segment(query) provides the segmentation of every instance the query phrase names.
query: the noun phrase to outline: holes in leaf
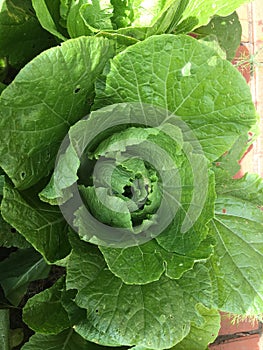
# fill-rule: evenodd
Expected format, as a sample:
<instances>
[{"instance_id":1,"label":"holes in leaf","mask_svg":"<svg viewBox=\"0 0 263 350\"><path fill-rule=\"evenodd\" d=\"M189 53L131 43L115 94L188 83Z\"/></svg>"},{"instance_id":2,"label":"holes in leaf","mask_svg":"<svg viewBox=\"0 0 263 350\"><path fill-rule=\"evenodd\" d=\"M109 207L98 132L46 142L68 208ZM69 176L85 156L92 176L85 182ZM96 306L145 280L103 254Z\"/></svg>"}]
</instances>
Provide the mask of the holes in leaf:
<instances>
[{"instance_id":1,"label":"holes in leaf","mask_svg":"<svg viewBox=\"0 0 263 350\"><path fill-rule=\"evenodd\" d=\"M81 89L80 86L77 86L74 91L75 94L79 93Z\"/></svg>"},{"instance_id":2,"label":"holes in leaf","mask_svg":"<svg viewBox=\"0 0 263 350\"><path fill-rule=\"evenodd\" d=\"M125 185L127 186L124 186L123 190L124 188L124 190L122 194L126 197L131 199L133 196L133 187L131 186Z\"/></svg>"},{"instance_id":3,"label":"holes in leaf","mask_svg":"<svg viewBox=\"0 0 263 350\"><path fill-rule=\"evenodd\" d=\"M23 170L20 174L20 178L23 180L24 178L25 180L26 174Z\"/></svg>"}]
</instances>

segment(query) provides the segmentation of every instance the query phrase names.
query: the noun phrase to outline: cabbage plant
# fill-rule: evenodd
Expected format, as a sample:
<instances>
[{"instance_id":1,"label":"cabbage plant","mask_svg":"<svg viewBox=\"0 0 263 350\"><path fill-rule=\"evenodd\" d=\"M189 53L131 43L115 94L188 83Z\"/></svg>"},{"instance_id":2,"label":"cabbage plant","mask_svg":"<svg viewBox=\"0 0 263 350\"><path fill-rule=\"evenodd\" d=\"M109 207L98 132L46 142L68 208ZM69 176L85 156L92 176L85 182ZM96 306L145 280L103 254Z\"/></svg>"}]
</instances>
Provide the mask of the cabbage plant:
<instances>
[{"instance_id":1,"label":"cabbage plant","mask_svg":"<svg viewBox=\"0 0 263 350\"><path fill-rule=\"evenodd\" d=\"M246 81L229 60L233 55L233 47L223 39L228 29L240 36L240 23L234 9L245 1L208 1L197 6L195 1L153 1L149 4L141 1L14 1L4 0L0 12L0 52L3 58L2 90L0 107L1 223L0 241L3 246L20 248L0 263L3 270L10 266L15 269L0 275L5 298L15 305L19 305L30 282L53 275L49 268L60 267L60 273L49 287L29 298L23 309L23 321L36 333L23 345L22 350L45 349L132 349L136 350L179 349L203 350L216 338L220 325L220 311L259 319L263 309L262 258L262 207L263 187L261 177L249 173L239 179L232 179L239 169L238 161L257 135L257 116ZM22 29L26 37L21 52L11 42ZM13 26L15 19L21 27ZM36 31L42 39L37 41Z\"/></svg>"}]
</instances>

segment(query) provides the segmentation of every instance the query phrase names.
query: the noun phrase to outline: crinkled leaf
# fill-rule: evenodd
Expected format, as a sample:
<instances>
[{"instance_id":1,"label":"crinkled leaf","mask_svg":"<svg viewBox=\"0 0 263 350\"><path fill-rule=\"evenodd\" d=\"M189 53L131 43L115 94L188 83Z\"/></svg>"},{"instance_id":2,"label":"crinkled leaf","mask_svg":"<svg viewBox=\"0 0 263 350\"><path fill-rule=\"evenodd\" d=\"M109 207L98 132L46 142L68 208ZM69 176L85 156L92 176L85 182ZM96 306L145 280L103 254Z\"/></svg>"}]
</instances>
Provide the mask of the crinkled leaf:
<instances>
[{"instance_id":1,"label":"crinkled leaf","mask_svg":"<svg viewBox=\"0 0 263 350\"><path fill-rule=\"evenodd\" d=\"M181 342L170 350L184 350L188 349L195 350L206 350L208 345L214 341L217 335L220 328L220 315L218 311L213 309L209 309L200 304L201 305L197 305L197 308L202 316L203 316L205 320L204 324L200 327L196 326L195 323L191 324L191 328L189 333Z\"/></svg>"},{"instance_id":2,"label":"crinkled leaf","mask_svg":"<svg viewBox=\"0 0 263 350\"><path fill-rule=\"evenodd\" d=\"M117 249L104 247L100 247L100 251L102 252L106 262L111 271L117 276L122 279L125 284L144 284L159 280L165 269L164 261L160 252L165 251L153 240L142 245L122 249L120 248Z\"/></svg>"},{"instance_id":3,"label":"crinkled leaf","mask_svg":"<svg viewBox=\"0 0 263 350\"><path fill-rule=\"evenodd\" d=\"M151 104L162 107L180 116L199 141L205 154L210 160L214 160L228 150L241 133L246 133L256 121L255 112L249 88L243 78L230 63L222 59L211 49L192 38L187 36L159 35L147 39L128 48L112 60L111 68L105 79L105 83L98 84L94 109L108 104L134 101ZM140 62L144 62L143 66Z\"/></svg>"},{"instance_id":4,"label":"crinkled leaf","mask_svg":"<svg viewBox=\"0 0 263 350\"><path fill-rule=\"evenodd\" d=\"M41 202L38 198L38 186L23 192L20 192L14 188L11 184L6 182L4 190L4 196L1 205L1 211L4 219L10 224L28 240L36 250L40 252L48 262L54 262L63 258L70 252L70 246L67 237L67 225L58 207L53 207ZM25 220L25 218L30 218L30 220Z\"/></svg>"},{"instance_id":5,"label":"crinkled leaf","mask_svg":"<svg viewBox=\"0 0 263 350\"><path fill-rule=\"evenodd\" d=\"M90 204L91 214L96 217L99 221L107 224L111 224L111 226L128 228L132 229L131 216L125 201L121 198L114 196L108 194L108 189L101 187L95 189L94 187L87 187L81 186L79 188L82 195L86 202ZM82 224L82 221L75 220L74 222L79 228ZM78 220L79 216L79 211L78 210L75 215ZM105 205L101 202L102 197L107 205Z\"/></svg>"},{"instance_id":6,"label":"crinkled leaf","mask_svg":"<svg viewBox=\"0 0 263 350\"><path fill-rule=\"evenodd\" d=\"M195 320L202 323L200 317L194 306L199 298L207 303L209 299L209 283L207 277L207 272L199 267L185 274L178 282L162 277L158 282L154 282L143 286L130 286L124 285L121 281L113 277L109 271L105 270L97 277L96 282L87 286L78 293L76 300L77 304L88 309L87 320L81 322L76 327L76 331L80 333L84 338L90 339L89 329L91 325L97 329L97 337L100 337L100 332L108 334L120 344L130 345L135 344L140 344L157 349L162 349L170 347L185 337L189 330L189 324L190 320ZM189 292L194 286L198 296L192 296ZM106 338L102 345L107 345ZM176 303L172 303L171 300L176 300ZM95 340L100 342L100 340L95 338Z\"/></svg>"},{"instance_id":7,"label":"crinkled leaf","mask_svg":"<svg viewBox=\"0 0 263 350\"><path fill-rule=\"evenodd\" d=\"M159 349L170 348L188 334L191 320L201 326L203 319L194 306L200 302L208 306L211 302L211 283L206 268L201 264L197 264L194 269L185 273L181 279L173 280L163 277L158 281L142 286L130 286L126 285L106 268L103 257L98 258L95 265L93 256L89 254L91 249L92 254L96 254L97 248L79 240L74 243L80 247L78 254L73 247L72 258L69 262L68 268L79 265L81 260L82 270L75 268L75 286L72 282L69 287L78 289L76 300L77 305L87 309L87 318L75 326L75 330L86 339L105 345L112 345L115 341L115 345L141 345ZM86 247L85 261L82 260L83 256L80 251ZM87 272L87 284L83 283L84 273ZM101 256L98 250L97 255ZM194 288L195 293L191 293Z\"/></svg>"},{"instance_id":8,"label":"crinkled leaf","mask_svg":"<svg viewBox=\"0 0 263 350\"><path fill-rule=\"evenodd\" d=\"M82 37L77 39L69 40L58 47L53 48L44 52L33 60L21 70L14 80L4 91L1 95L0 122L0 136L2 141L0 149L1 161L1 166L12 180L16 186L24 189L33 185L48 173L54 165L54 161L60 144L67 132L69 126L89 112L89 103L93 100L94 82L113 52L112 46L107 39Z\"/></svg>"},{"instance_id":9,"label":"crinkled leaf","mask_svg":"<svg viewBox=\"0 0 263 350\"><path fill-rule=\"evenodd\" d=\"M23 319L26 324L32 329L37 332L44 334L56 334L70 327L71 325L66 311L63 307L61 302L61 298L62 292L64 288L64 278L60 278L51 288L45 290L29 299L27 303L23 309Z\"/></svg>"},{"instance_id":10,"label":"crinkled leaf","mask_svg":"<svg viewBox=\"0 0 263 350\"><path fill-rule=\"evenodd\" d=\"M0 283L4 291L6 297L13 305L17 306L20 302L24 296L27 290L29 283L33 281L42 279L47 277L51 268L46 264L46 263L41 255L32 248L26 249L20 249L13 253L6 259L0 262Z\"/></svg>"},{"instance_id":11,"label":"crinkled leaf","mask_svg":"<svg viewBox=\"0 0 263 350\"><path fill-rule=\"evenodd\" d=\"M63 41L67 40L67 33L64 29L60 24L60 0L45 0L41 1L37 0L32 0L32 4L36 13L38 19L43 28L45 29L58 38Z\"/></svg>"},{"instance_id":12,"label":"crinkled leaf","mask_svg":"<svg viewBox=\"0 0 263 350\"><path fill-rule=\"evenodd\" d=\"M262 282L263 264L263 213L262 209L263 197L263 188L262 179L254 175L249 175L238 180L228 180L218 188L218 197L216 201L215 219L210 223L210 230L215 236L217 243L215 247L215 253L211 260L211 276L213 277L215 298L216 303L221 310L237 314L244 314L257 315L262 312L263 298L263 286Z\"/></svg>"},{"instance_id":13,"label":"crinkled leaf","mask_svg":"<svg viewBox=\"0 0 263 350\"><path fill-rule=\"evenodd\" d=\"M217 16L213 17L209 23L205 26L199 28L194 32L203 37L209 35L214 35L222 49L226 52L227 58L230 62L234 57L237 49L240 44L241 40L242 28L236 11L228 16L224 17Z\"/></svg>"},{"instance_id":14,"label":"crinkled leaf","mask_svg":"<svg viewBox=\"0 0 263 350\"><path fill-rule=\"evenodd\" d=\"M122 279L125 284L146 284L158 280L165 270L168 277L178 279L188 270L192 269L196 261L205 260L209 258L212 253L211 241L208 239L200 243L200 247L189 256L170 253L157 244L155 240L152 240L142 245L120 249L109 248L100 246L99 248L102 253L109 268L116 276Z\"/></svg>"}]
</instances>

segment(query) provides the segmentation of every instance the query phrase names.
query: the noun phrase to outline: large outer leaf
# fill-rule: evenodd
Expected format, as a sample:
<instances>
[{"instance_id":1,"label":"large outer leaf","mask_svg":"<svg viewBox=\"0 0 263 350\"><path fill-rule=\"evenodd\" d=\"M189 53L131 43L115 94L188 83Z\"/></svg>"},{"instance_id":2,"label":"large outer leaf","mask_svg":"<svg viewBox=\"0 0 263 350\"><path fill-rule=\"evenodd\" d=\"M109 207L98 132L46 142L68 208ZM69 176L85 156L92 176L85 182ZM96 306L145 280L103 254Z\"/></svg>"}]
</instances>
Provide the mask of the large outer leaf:
<instances>
[{"instance_id":1,"label":"large outer leaf","mask_svg":"<svg viewBox=\"0 0 263 350\"><path fill-rule=\"evenodd\" d=\"M97 248L79 240L74 244L85 247L85 262L80 248L78 253L74 248L68 267L71 271L75 264L82 264L82 270L75 268L75 281L70 283L70 288L78 289L76 300L77 305L87 310L87 319L75 325L75 330L88 340L97 342L103 345L112 345L115 340L115 345L142 345L157 349L165 349L174 345L185 337L189 331L191 321L201 325L204 320L194 306L200 302L210 306L211 300L211 289L210 280L203 265L199 264L192 270L185 273L183 277L177 281L162 277L159 281L142 286L130 286L126 285L106 268L104 261L97 250L98 257L94 264L94 255ZM84 282L86 272L87 276L86 285ZM91 248L92 255L88 254Z\"/></svg>"},{"instance_id":2,"label":"large outer leaf","mask_svg":"<svg viewBox=\"0 0 263 350\"><path fill-rule=\"evenodd\" d=\"M251 98L250 90L243 78L231 64L222 59L211 49L188 36L159 35L147 39L128 48L112 60L111 68L106 78L106 84L98 84L97 95L94 108L98 108L107 104L136 101L156 105L167 109L180 117L196 135L206 155L210 160L214 160L227 151L237 138L239 134L247 131L256 122L255 111Z\"/></svg>"},{"instance_id":3,"label":"large outer leaf","mask_svg":"<svg viewBox=\"0 0 263 350\"><path fill-rule=\"evenodd\" d=\"M13 187L10 183L6 183L4 190L4 197L1 204L1 210L4 219L21 233L49 262L54 262L63 258L69 253L70 249L67 237L67 224L60 212L59 208L50 206L40 201L37 196L38 188L34 188L21 193Z\"/></svg>"},{"instance_id":4,"label":"large outer leaf","mask_svg":"<svg viewBox=\"0 0 263 350\"><path fill-rule=\"evenodd\" d=\"M66 311L63 307L61 303L61 297L62 291L64 287L64 279L60 278L51 288L45 290L29 299L23 309L23 319L27 324L30 328L43 334L57 334L62 331L70 327L71 325Z\"/></svg>"},{"instance_id":5,"label":"large outer leaf","mask_svg":"<svg viewBox=\"0 0 263 350\"><path fill-rule=\"evenodd\" d=\"M58 47L53 48L44 52L24 67L12 83L3 92L1 96L0 121L0 137L2 141L0 149L1 165L16 186L24 189L31 186L48 173L54 164L54 160L60 144L69 127L90 111L88 99L92 100L94 81L97 77L112 54L112 47L108 39L83 37L77 39L69 40Z\"/></svg>"},{"instance_id":6,"label":"large outer leaf","mask_svg":"<svg viewBox=\"0 0 263 350\"><path fill-rule=\"evenodd\" d=\"M198 21L195 27L199 27L208 23L212 16L216 15L221 16L225 16L229 15L233 12L239 7L243 4L248 2L251 0L233 0L229 1L221 0L190 0L184 12L182 17L182 21L188 18L194 18L198 20Z\"/></svg>"},{"instance_id":7,"label":"large outer leaf","mask_svg":"<svg viewBox=\"0 0 263 350\"><path fill-rule=\"evenodd\" d=\"M178 279L188 270L192 269L196 261L205 261L212 254L211 243L209 239L201 242L200 247L187 256L174 253L169 253L156 243L154 239L142 245L122 249L118 249L103 247L99 247L110 270L127 284L144 284L158 280L165 270L167 276L173 279Z\"/></svg>"},{"instance_id":8,"label":"large outer leaf","mask_svg":"<svg viewBox=\"0 0 263 350\"><path fill-rule=\"evenodd\" d=\"M210 229L216 237L217 243L215 250L215 254L211 260L211 270L214 280L215 299L219 308L224 311L239 314L244 314L257 315L262 313L263 305L263 284L262 280L263 270L263 213L262 209L263 197L263 184L262 179L255 175L249 175L239 180L233 180L227 181L218 188L218 198L216 202L216 216L210 225Z\"/></svg>"},{"instance_id":9,"label":"large outer leaf","mask_svg":"<svg viewBox=\"0 0 263 350\"><path fill-rule=\"evenodd\" d=\"M30 0L1 0L0 17L0 57L7 57L11 65L17 68L20 68L42 51L54 45L55 41L53 37L41 27L35 16Z\"/></svg>"}]
</instances>

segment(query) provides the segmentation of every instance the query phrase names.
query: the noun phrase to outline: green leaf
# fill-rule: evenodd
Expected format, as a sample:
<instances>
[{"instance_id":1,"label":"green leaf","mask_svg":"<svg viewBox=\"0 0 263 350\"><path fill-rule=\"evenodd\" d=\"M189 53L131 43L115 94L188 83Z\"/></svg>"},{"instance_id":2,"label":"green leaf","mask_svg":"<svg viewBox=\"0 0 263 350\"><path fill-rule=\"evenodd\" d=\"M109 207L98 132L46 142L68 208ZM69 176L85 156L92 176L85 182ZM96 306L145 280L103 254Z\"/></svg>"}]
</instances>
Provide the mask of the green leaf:
<instances>
[{"instance_id":1,"label":"green leaf","mask_svg":"<svg viewBox=\"0 0 263 350\"><path fill-rule=\"evenodd\" d=\"M132 219L133 226L125 237L130 236L130 240L137 240L141 232L148 230L151 238L156 231L152 230L153 225L157 222L156 229L161 227L159 233L166 229L158 238L158 242L166 250L188 256L193 251L197 248L207 233L206 223L214 216L214 183L213 174L207 171L207 159L188 143L183 144L180 120L173 116L167 119L167 111L136 104L123 103L106 107L91 113L90 117L75 124L69 131L70 144L58 161L50 187L46 188L45 197L51 202L57 197L60 203L67 200L73 194L71 186L78 180L85 182L80 173L87 179L91 173L94 166L90 159L102 157L102 164L97 173L107 175L102 181L99 176L92 175L95 181L99 182L98 190L101 194L101 200L94 197L95 190L81 188L89 210L98 220L109 225L113 221L114 225L119 224L129 228L129 220ZM125 197L125 187L119 190L123 183L129 186L129 181L133 181L137 172L146 181L148 188L152 187L152 193L147 197L153 205L145 205L143 210L134 210L131 204L137 204ZM78 229L79 234L84 240L101 245L109 238L109 233L101 224L96 231L100 239L97 241L87 216L88 210L80 200L80 208L76 210L74 224ZM147 160L156 169L154 174L149 170L139 168L138 162L127 168L128 160L123 158L122 153L127 149L129 153L134 151L143 165L143 160ZM111 179L109 162L116 158L116 165L128 170L131 174L121 172L121 178L113 182L114 190L110 181L105 178ZM77 172L84 151L88 154L89 160L84 170ZM132 120L134 124L142 123L153 128L125 127ZM150 180L156 177L157 171L160 173L161 183L159 192L159 180ZM114 125L110 132L104 130L106 125ZM105 198L111 201L110 205L101 205ZM96 130L97 135L91 134L89 130ZM162 190L162 205L159 205ZM125 204L126 213L121 205ZM154 158L152 157L154 146ZM105 156L109 161L105 162ZM98 226L97 220L94 225Z\"/></svg>"},{"instance_id":2,"label":"green leaf","mask_svg":"<svg viewBox=\"0 0 263 350\"><path fill-rule=\"evenodd\" d=\"M0 57L7 57L10 65L19 69L41 52L55 44L54 38L41 27L35 16L30 0L1 0L0 17Z\"/></svg>"},{"instance_id":3,"label":"green leaf","mask_svg":"<svg viewBox=\"0 0 263 350\"><path fill-rule=\"evenodd\" d=\"M195 154L188 154L188 159L182 165L180 171L182 194L180 201L180 207L170 225L156 237L157 242L165 249L170 252L176 252L183 255L192 256L193 252L207 236L208 230L207 224L214 216L215 187L214 176L210 171L208 171L206 162L203 156Z\"/></svg>"},{"instance_id":4,"label":"green leaf","mask_svg":"<svg viewBox=\"0 0 263 350\"><path fill-rule=\"evenodd\" d=\"M123 35L135 38L139 40L144 40L148 37L158 34L169 33L173 31L175 26L180 19L183 11L189 0L170 0L166 1L157 1L145 2L139 1L134 5L133 12L132 25L124 28L119 28L116 32ZM194 24L197 22L195 20Z\"/></svg>"},{"instance_id":5,"label":"green leaf","mask_svg":"<svg viewBox=\"0 0 263 350\"><path fill-rule=\"evenodd\" d=\"M17 306L20 302L24 296L27 290L29 283L33 281L42 279L47 277L49 273L50 268L45 262L41 255L32 248L26 249L21 249L9 255L9 257L4 260L0 264L0 283L4 291L6 297L13 305Z\"/></svg>"},{"instance_id":6,"label":"green leaf","mask_svg":"<svg viewBox=\"0 0 263 350\"><path fill-rule=\"evenodd\" d=\"M22 328L18 328L14 329L10 329L10 345L11 349L12 349L18 346L23 342L24 338L24 333Z\"/></svg>"},{"instance_id":7,"label":"green leaf","mask_svg":"<svg viewBox=\"0 0 263 350\"><path fill-rule=\"evenodd\" d=\"M104 223L111 224L111 226L121 227L128 228L132 229L131 216L125 201L121 198L114 196L108 195L108 189L101 187L97 188L80 186L79 190L86 202L90 204L91 210L92 215L96 217L99 221ZM79 217L78 214L78 210L76 213L76 219L74 222L77 226L81 227L82 222L77 221ZM104 199L107 205L103 205L100 199Z\"/></svg>"},{"instance_id":8,"label":"green leaf","mask_svg":"<svg viewBox=\"0 0 263 350\"><path fill-rule=\"evenodd\" d=\"M67 34L63 27L61 27L60 22L60 0L46 0L40 1L36 0L32 0L32 4L35 11L38 19L42 27L48 31L59 39L63 41L67 40Z\"/></svg>"},{"instance_id":9,"label":"green leaf","mask_svg":"<svg viewBox=\"0 0 263 350\"><path fill-rule=\"evenodd\" d=\"M106 1L102 2L98 0L87 1L85 0L78 1L73 1L68 8L67 17L67 28L69 33L72 38L77 37L83 35L91 35L102 30L112 30L111 18L113 15L113 8L111 2L113 1Z\"/></svg>"},{"instance_id":10,"label":"green leaf","mask_svg":"<svg viewBox=\"0 0 263 350\"><path fill-rule=\"evenodd\" d=\"M206 350L208 345L214 341L219 331L220 327L220 315L218 311L213 309L209 309L200 304L196 306L198 310L205 320L204 324L200 328L193 323L191 324L191 328L189 333L181 342L170 350L184 350L188 349L195 350Z\"/></svg>"},{"instance_id":11,"label":"green leaf","mask_svg":"<svg viewBox=\"0 0 263 350\"><path fill-rule=\"evenodd\" d=\"M243 200L248 201L257 205L261 207L263 200L263 184L262 179L259 175L255 174L249 174L244 175L241 179L235 180L227 177L222 181L218 181L218 179L216 176L217 182L216 190L218 194L227 196L233 194L237 198Z\"/></svg>"},{"instance_id":12,"label":"green leaf","mask_svg":"<svg viewBox=\"0 0 263 350\"><path fill-rule=\"evenodd\" d=\"M3 92L1 96L0 121L0 136L2 141L0 149L1 166L17 187L24 189L30 187L48 174L54 165L55 158L60 144L66 134L69 127L89 112L89 103L92 102L94 90L94 81L101 72L105 64L113 53L112 44L106 39L93 37L89 38L82 37L77 39L69 40L58 47L53 48L44 52L33 60L21 70L14 80Z\"/></svg>"},{"instance_id":13,"label":"green leaf","mask_svg":"<svg viewBox=\"0 0 263 350\"><path fill-rule=\"evenodd\" d=\"M72 256L69 262L68 268L74 269L75 282L70 284L70 288L78 289L76 300L77 305L87 310L87 319L75 325L75 330L87 340L91 340L102 345L141 345L151 347L155 349L163 349L171 347L184 338L189 333L191 321L201 325L204 320L195 307L197 303L204 303L207 307L211 302L211 283L206 268L201 264L197 264L194 269L185 273L180 280L172 280L163 276L159 281L141 286L130 286L126 285L106 268L104 261L97 248L77 239L74 244L80 248L77 252L73 246ZM97 250L98 257L94 265L94 258ZM84 262L82 251L86 251ZM85 273L87 273L86 283L84 283ZM81 269L77 268L81 263Z\"/></svg>"},{"instance_id":14,"label":"green leaf","mask_svg":"<svg viewBox=\"0 0 263 350\"><path fill-rule=\"evenodd\" d=\"M6 87L6 85L1 82L0 83L0 95L2 92Z\"/></svg>"},{"instance_id":15,"label":"green leaf","mask_svg":"<svg viewBox=\"0 0 263 350\"><path fill-rule=\"evenodd\" d=\"M165 269L165 263L161 254L164 250L157 244L155 240L152 240L142 245L122 249L118 249L103 247L99 247L110 270L117 276L122 279L123 282L127 284L146 284L150 282L157 281L163 273Z\"/></svg>"},{"instance_id":16,"label":"green leaf","mask_svg":"<svg viewBox=\"0 0 263 350\"><path fill-rule=\"evenodd\" d=\"M28 343L25 344L22 348L22 350L34 350L38 349L55 350L97 350L101 350L105 349L105 347L86 341L71 328L58 334L54 335L35 334L30 338ZM124 348L116 348L116 350L122 349Z\"/></svg>"},{"instance_id":17,"label":"green leaf","mask_svg":"<svg viewBox=\"0 0 263 350\"><path fill-rule=\"evenodd\" d=\"M5 309L0 309L0 345L2 350L8 350L10 349L9 344L9 330L10 326L9 321L9 310Z\"/></svg>"},{"instance_id":18,"label":"green leaf","mask_svg":"<svg viewBox=\"0 0 263 350\"><path fill-rule=\"evenodd\" d=\"M56 334L70 327L71 325L66 311L63 307L61 301L62 292L64 288L64 278L60 278L51 288L45 290L29 299L23 309L23 319L26 324L32 329L37 332L44 334Z\"/></svg>"},{"instance_id":19,"label":"green leaf","mask_svg":"<svg viewBox=\"0 0 263 350\"><path fill-rule=\"evenodd\" d=\"M97 85L97 91L94 109L113 103L128 102L140 102L162 107L181 117L191 131L197 138L201 145L206 156L211 160L215 160L231 147L240 134L247 132L256 121L255 112L249 88L242 76L230 63L218 57L214 50L190 37L181 35L160 35L149 38L126 49L120 54L116 55L112 61L110 70L105 78L106 82ZM184 136L187 138L187 131Z\"/></svg>"},{"instance_id":20,"label":"green leaf","mask_svg":"<svg viewBox=\"0 0 263 350\"><path fill-rule=\"evenodd\" d=\"M0 175L0 196L3 196L3 189L5 180L5 176L4 175Z\"/></svg>"},{"instance_id":21,"label":"green leaf","mask_svg":"<svg viewBox=\"0 0 263 350\"><path fill-rule=\"evenodd\" d=\"M86 3L88 3L84 0L79 0L81 1L72 1L70 6L69 7L67 15L67 29L69 34L71 38L75 38L83 35L87 36L92 34L92 32L88 26L86 24L83 18L80 13L80 10L82 6Z\"/></svg>"},{"instance_id":22,"label":"green leaf","mask_svg":"<svg viewBox=\"0 0 263 350\"><path fill-rule=\"evenodd\" d=\"M263 287L262 283L263 263L263 213L262 209L263 197L263 186L262 179L255 175L249 175L238 180L230 180L226 179L225 183L218 187L218 197L216 201L215 219L210 223L210 230L215 236L217 243L215 247L215 253L211 260L210 267L214 285L214 297L219 309L231 313L240 314L257 315L261 313L263 304Z\"/></svg>"},{"instance_id":23,"label":"green leaf","mask_svg":"<svg viewBox=\"0 0 263 350\"><path fill-rule=\"evenodd\" d=\"M178 279L188 270L192 269L196 261L204 261L209 258L212 253L210 240L207 240L201 243L199 248L190 255L181 255L174 253L170 253L166 251L153 240L152 240L142 245L120 249L109 248L100 246L99 248L102 253L107 264L110 270L126 284L145 284L159 280L165 270L168 277Z\"/></svg>"},{"instance_id":24,"label":"green leaf","mask_svg":"<svg viewBox=\"0 0 263 350\"><path fill-rule=\"evenodd\" d=\"M75 232L70 232L70 241L72 248L71 254L70 254L67 266L67 270L66 283L67 289L82 289L91 282L95 280L100 271L104 268L104 260L102 255L98 254L98 250L96 246L90 244L83 241L80 242L78 237ZM94 261L93 262L92 266L89 266L90 260Z\"/></svg>"},{"instance_id":25,"label":"green leaf","mask_svg":"<svg viewBox=\"0 0 263 350\"><path fill-rule=\"evenodd\" d=\"M27 248L31 247L31 244L25 240L25 238L21 235L11 226L4 220L1 214L0 215L0 247L4 247L9 248L13 246L13 247L22 248Z\"/></svg>"},{"instance_id":26,"label":"green leaf","mask_svg":"<svg viewBox=\"0 0 263 350\"><path fill-rule=\"evenodd\" d=\"M193 18L197 19L197 22L195 28L205 25L209 22L212 17L216 15L221 16L227 16L231 14L238 8L242 5L250 1L251 0L232 0L231 2L227 2L224 0L201 0L203 1L190 0L184 12L182 17L181 22L188 18Z\"/></svg>"},{"instance_id":27,"label":"green leaf","mask_svg":"<svg viewBox=\"0 0 263 350\"><path fill-rule=\"evenodd\" d=\"M111 16L112 18L112 9L106 4L105 8L102 7L103 3L101 4L97 1L92 1L92 4L88 4L86 3L81 6L80 10L80 14L84 21L85 25L92 31L90 32L95 32L99 30L105 30L112 29Z\"/></svg>"},{"instance_id":28,"label":"green leaf","mask_svg":"<svg viewBox=\"0 0 263 350\"><path fill-rule=\"evenodd\" d=\"M4 190L4 197L1 204L1 210L3 218L19 232L31 243L33 247L43 255L47 261L54 263L54 262L63 258L69 253L70 249L67 237L67 225L58 207L52 207L40 201L38 197L39 188L37 187L31 189L23 192L20 192L14 188L11 184L6 182ZM30 218L30 220L25 220L25 218Z\"/></svg>"},{"instance_id":29,"label":"green leaf","mask_svg":"<svg viewBox=\"0 0 263 350\"><path fill-rule=\"evenodd\" d=\"M234 176L240 170L240 166L239 162L247 148L248 141L248 137L247 133L244 134L239 136L239 137L233 145L229 151L228 151L219 158L215 163L214 169L216 176L218 185L223 184L224 184L226 180L226 178L230 178Z\"/></svg>"},{"instance_id":30,"label":"green leaf","mask_svg":"<svg viewBox=\"0 0 263 350\"><path fill-rule=\"evenodd\" d=\"M195 33L199 34L202 37L209 35L214 35L216 40L217 40L222 49L226 52L227 56L226 57L230 62L235 56L236 51L241 41L242 28L236 11L230 15L225 17L215 16L211 20L206 26L200 27L195 30Z\"/></svg>"}]
</instances>

